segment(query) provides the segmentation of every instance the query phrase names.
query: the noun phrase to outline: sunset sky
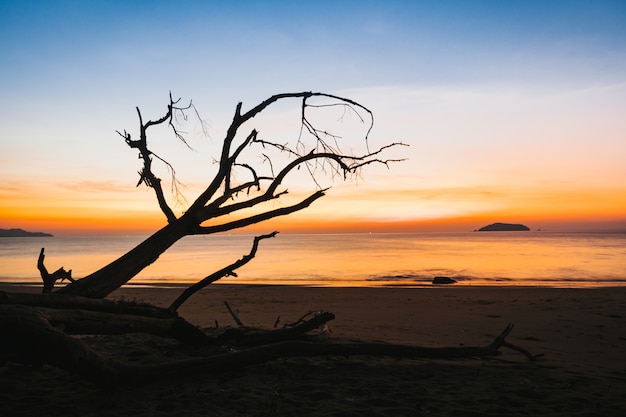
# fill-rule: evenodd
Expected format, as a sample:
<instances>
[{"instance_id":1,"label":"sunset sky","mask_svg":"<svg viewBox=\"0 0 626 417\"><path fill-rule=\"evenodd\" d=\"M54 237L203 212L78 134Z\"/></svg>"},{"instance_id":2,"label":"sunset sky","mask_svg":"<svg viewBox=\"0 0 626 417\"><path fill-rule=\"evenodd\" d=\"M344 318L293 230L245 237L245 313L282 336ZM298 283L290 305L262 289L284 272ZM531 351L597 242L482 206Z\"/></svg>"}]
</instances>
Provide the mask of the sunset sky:
<instances>
[{"instance_id":1,"label":"sunset sky","mask_svg":"<svg viewBox=\"0 0 626 417\"><path fill-rule=\"evenodd\" d=\"M408 159L388 167L368 167L356 181L334 181L327 195L302 213L258 226L255 230L342 232L468 231L496 221L520 223L542 230L626 230L626 2L620 1L222 1L0 1L0 228L20 228L63 235L148 234L166 224L151 190L136 186L140 161L115 130L137 133L137 105L147 120L162 117L170 93L187 101L191 98L208 127L208 137L201 136L197 122L187 125L192 152L173 138L160 143L159 153L175 165L189 202L214 174L213 160L239 100L247 110L277 92L319 91L349 97L373 110L375 121L369 144L374 147L401 140L411 147L388 150L387 157ZM293 136L291 113L283 108L264 122L268 132ZM358 147L359 127L345 139L347 150ZM183 201L175 208L179 214L186 208Z\"/></svg>"}]
</instances>

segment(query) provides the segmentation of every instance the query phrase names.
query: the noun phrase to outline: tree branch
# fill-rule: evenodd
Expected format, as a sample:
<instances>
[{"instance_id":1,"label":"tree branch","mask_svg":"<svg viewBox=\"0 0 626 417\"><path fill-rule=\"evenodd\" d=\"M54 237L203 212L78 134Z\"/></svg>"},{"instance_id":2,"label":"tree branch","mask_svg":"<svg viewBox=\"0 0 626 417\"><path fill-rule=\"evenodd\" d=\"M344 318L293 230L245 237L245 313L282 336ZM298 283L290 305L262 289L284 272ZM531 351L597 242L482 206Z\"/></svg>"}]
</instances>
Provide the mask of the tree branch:
<instances>
[{"instance_id":1,"label":"tree branch","mask_svg":"<svg viewBox=\"0 0 626 417\"><path fill-rule=\"evenodd\" d=\"M283 193L275 194L278 187L289 173L301 165L317 159L331 160L337 164L344 174L344 179L347 174L355 172L364 166L375 163L380 163L386 165L391 162L402 161L401 159L395 160L384 160L377 158L372 158L388 148L398 146L408 146L402 143L392 143L366 155L358 156L343 155L332 153L311 153L299 157L284 167L274 179L263 194L247 200L234 203L224 207L218 207L229 199L232 194L225 194L221 197L215 200L198 212L198 218L203 221L229 214L243 209L253 207L259 204L279 197ZM253 185L258 185L258 179L254 179L256 180L246 184L243 189L248 188ZM346 163L346 161L351 161L354 163ZM265 176L263 179L270 179Z\"/></svg>"},{"instance_id":2,"label":"tree branch","mask_svg":"<svg viewBox=\"0 0 626 417\"><path fill-rule=\"evenodd\" d=\"M124 138L128 146L139 150L139 158L143 160L143 169L139 171L140 177L137 186L143 183L154 190L160 209L165 215L169 223L175 221L176 217L166 200L161 184L161 179L155 175L152 169L152 155L163 162L171 173L172 189L172 193L175 194L177 199L185 199L179 191L179 185L174 167L163 158L155 154L148 148L147 137L147 131L150 127L160 125L167 122L168 125L172 130L176 138L182 142L190 149L192 149L184 136L177 128L174 124L176 114L179 112L186 121L187 117L184 111L192 109L197 112L191 101L187 107L178 107L177 105L180 99L174 101L170 92L169 99L170 101L167 107L167 111L164 116L154 121L150 120L144 123L140 108L136 108L139 120L140 136L140 140L132 140L131 135L125 131L122 133L118 131L117 133Z\"/></svg>"},{"instance_id":3,"label":"tree branch","mask_svg":"<svg viewBox=\"0 0 626 417\"><path fill-rule=\"evenodd\" d=\"M67 271L62 267L50 274L44 264L45 255L43 250L46 249L42 247L38 258L37 267L40 272L41 277L43 282L43 293L51 293L57 280L61 279L62 280L67 279L72 282L76 281L71 277L72 270Z\"/></svg>"},{"instance_id":4,"label":"tree branch","mask_svg":"<svg viewBox=\"0 0 626 417\"><path fill-rule=\"evenodd\" d=\"M302 99L302 121L304 125L313 126L306 117L305 110L308 105L306 100L312 97L323 97L338 101L351 108L358 108L368 113L371 121L365 136L365 140L367 144L369 134L373 126L373 116L371 111L362 105L350 99L325 93L301 92L297 93L286 93L274 95L259 104L243 114L241 113L242 103L238 103L234 116L223 143L220 160L220 167L213 181L187 210L195 212L202 209L213 197L225 181L227 181L225 188L226 192L230 186L229 181L230 169L234 161L231 156L237 156L243 149L243 145L238 148L233 155L231 155L231 148L236 137L239 128L246 122L253 118L272 104L280 100L291 98L298 98ZM256 139L257 133L254 129L243 143L256 142L264 144L269 144L269 142L261 142ZM326 146L325 151L338 151ZM300 155L293 150L289 150L296 155ZM285 146L283 150L290 149ZM359 117L363 122L363 117Z\"/></svg>"},{"instance_id":5,"label":"tree branch","mask_svg":"<svg viewBox=\"0 0 626 417\"><path fill-rule=\"evenodd\" d=\"M212 226L200 226L194 229L192 233L197 235L218 233L248 226L254 224L276 217L290 214L306 208L316 200L325 195L325 190L319 190L300 202L293 205L265 212L234 221Z\"/></svg>"},{"instance_id":6,"label":"tree branch","mask_svg":"<svg viewBox=\"0 0 626 417\"><path fill-rule=\"evenodd\" d=\"M259 242L264 239L275 237L279 232L275 231L271 233L255 237L253 243L252 247L249 253L233 263L211 274L184 290L184 291L169 307L170 310L175 311L191 296L201 289L226 276L237 276L234 271L246 264L254 258L258 249Z\"/></svg>"}]
</instances>

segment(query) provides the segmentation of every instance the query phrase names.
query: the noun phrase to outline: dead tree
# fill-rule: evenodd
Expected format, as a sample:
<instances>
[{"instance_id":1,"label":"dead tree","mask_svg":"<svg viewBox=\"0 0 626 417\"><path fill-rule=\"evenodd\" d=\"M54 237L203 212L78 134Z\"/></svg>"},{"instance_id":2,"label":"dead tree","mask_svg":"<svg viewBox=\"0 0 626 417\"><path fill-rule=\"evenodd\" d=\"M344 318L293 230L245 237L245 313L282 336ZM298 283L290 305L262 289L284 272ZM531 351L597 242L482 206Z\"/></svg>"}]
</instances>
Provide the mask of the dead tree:
<instances>
[{"instance_id":1,"label":"dead tree","mask_svg":"<svg viewBox=\"0 0 626 417\"><path fill-rule=\"evenodd\" d=\"M318 181L320 175L339 176L346 179L370 164L388 164L402 159L383 159L382 152L404 144L392 143L373 150L369 149L368 138L374 122L371 111L353 100L325 93L300 92L275 95L246 111L238 103L231 123L222 142L216 175L180 216L176 215L153 168L154 161L164 163L172 173L172 182L176 184L174 167L151 150L148 140L148 131L166 125L180 141L188 143L176 124L177 117L196 111L193 105L182 106L170 96L166 113L157 120L145 121L138 107L139 139L134 139L129 132L118 132L130 148L138 151L142 164L138 185L144 184L153 189L159 206L166 219L165 226L121 257L82 279L72 280L70 272L61 268L50 275L44 264L44 249L41 250L37 265L44 282L44 294L13 294L0 292L0 361L26 359L47 362L98 382L140 380L169 375L216 371L265 361L284 356L347 355L386 355L402 357L461 357L498 355L500 347L509 347L534 358L522 349L505 342L510 326L493 342L485 347L427 348L378 344L311 344L311 332L335 318L332 313L321 313L281 329L267 331L240 326L212 336L177 315L177 309L194 293L222 277L236 274L235 270L254 258L261 240L275 236L277 232L255 237L249 253L200 280L186 290L167 308L112 301L103 298L129 281L181 238L191 235L205 235L233 230L303 210L324 195L327 190ZM107 335L138 332L173 338L187 345L203 346L208 349L202 357L149 366L133 366L103 357L73 335L96 334ZM298 99L300 111L300 133L291 141L282 143L262 137L256 129L248 126L254 118L276 103ZM318 126L310 112L338 109L353 116L364 125L363 142L366 150L359 154L343 152L340 136ZM316 186L308 194L277 208L268 203L282 202L288 191L284 184L288 178L301 169L310 174ZM264 161L262 167L252 165L244 156L250 152ZM72 282L50 294L56 280L66 278ZM236 351L218 352L209 348L224 345L236 347Z\"/></svg>"},{"instance_id":2,"label":"dead tree","mask_svg":"<svg viewBox=\"0 0 626 417\"><path fill-rule=\"evenodd\" d=\"M207 235L241 228L304 209L327 193L327 188L318 187L294 203L277 208L264 203L280 201L289 191L282 185L289 176L302 168L309 171L313 178L324 174L337 175L347 178L358 173L365 166L372 164L388 164L399 159L381 159L382 152L392 147L403 146L403 143L392 143L374 150L369 150L368 138L373 125L372 111L353 100L325 93L301 92L275 95L244 112L242 103L237 104L232 121L223 140L216 174L206 187L180 217L176 215L168 202L159 177L155 175L152 162L161 161L173 170L172 166L150 149L148 132L161 125L169 126L175 137L187 144L186 140L176 125L177 115L185 118L188 112L196 110L192 103L184 107L171 97L165 114L157 120L145 121L138 107L139 137L135 140L128 131L118 132L130 148L138 151L143 164L138 185L143 184L153 189L159 206L167 221L166 225L137 246L116 260L87 276L59 289L58 293L103 298L130 280L145 268L157 260L162 253L183 237L191 235ZM276 103L290 100L299 100L301 132L289 143L278 143L262 137L256 129L248 126L254 118ZM365 150L362 154L343 153L340 136L316 124L310 112L337 110L349 113L364 125L363 141ZM251 151L266 162L261 168L251 165L243 157ZM233 221L238 212L243 214Z\"/></svg>"}]
</instances>

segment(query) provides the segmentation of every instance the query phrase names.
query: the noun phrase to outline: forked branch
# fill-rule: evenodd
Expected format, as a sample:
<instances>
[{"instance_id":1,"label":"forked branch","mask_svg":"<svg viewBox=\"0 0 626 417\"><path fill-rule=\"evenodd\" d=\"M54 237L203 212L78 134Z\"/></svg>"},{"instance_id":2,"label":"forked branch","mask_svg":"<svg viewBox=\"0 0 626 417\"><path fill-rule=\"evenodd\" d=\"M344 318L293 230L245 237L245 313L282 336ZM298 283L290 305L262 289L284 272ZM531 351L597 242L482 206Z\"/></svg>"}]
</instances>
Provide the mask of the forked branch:
<instances>
[{"instance_id":1,"label":"forked branch","mask_svg":"<svg viewBox=\"0 0 626 417\"><path fill-rule=\"evenodd\" d=\"M271 210L244 218L220 224L209 226L199 226L194 230L194 234L210 234L223 232L248 226L254 224L277 217L291 214L307 207L315 201L325 195L325 190L319 190L296 204L277 209Z\"/></svg>"},{"instance_id":2,"label":"forked branch","mask_svg":"<svg viewBox=\"0 0 626 417\"><path fill-rule=\"evenodd\" d=\"M144 123L140 108L136 108L139 120L140 135L138 140L133 140L130 133L126 132L117 132L125 141L130 148L139 149L139 157L143 162L143 167L139 172L140 178L136 186L144 184L154 190L160 208L165 215L169 223L175 222L176 217L166 200L161 183L161 179L154 174L152 167L153 156L165 164L171 175L172 191L176 196L177 199L183 199L182 194L178 191L179 187L179 183L176 177L176 172L173 166L163 158L159 156L149 149L147 138L147 130L151 127L167 123L172 130L176 138L183 142L187 147L192 149L181 131L176 127L175 121L178 114L185 120L187 120L186 111L192 109L197 112L192 102L188 105L183 107L178 106L180 99L174 101L170 92L168 108L166 114L159 119L153 121L150 120Z\"/></svg>"},{"instance_id":3,"label":"forked branch","mask_svg":"<svg viewBox=\"0 0 626 417\"><path fill-rule=\"evenodd\" d=\"M242 103L238 104L232 121L222 145L219 171L212 182L190 207L191 211L202 210L206 205L207 211L200 217L204 220L208 219L207 213L214 217L215 209L233 195L231 181L232 168L238 164L238 158L246 147L256 145L273 148L286 153L295 158L296 162L292 161L275 179L272 183L275 189L282 181L284 176L295 167L313 162L323 166L325 161L332 159L336 162L352 159L361 162L348 168L347 164L339 165L339 170L345 174L347 169L354 173L364 166L372 162L387 163L398 160L387 160L377 159L367 163L366 160L386 148L399 145L394 143L373 153L369 151L368 139L373 126L373 116L370 110L356 101L347 98L319 92L281 93L272 96L246 112L242 113ZM258 137L259 133L255 128L237 145L236 138L240 127L273 104L284 99L301 99L301 130L296 142L292 145L275 143ZM343 155L337 142L338 137L325 129L315 126L307 114L307 109L312 108L333 107L340 106L357 115L360 123L367 123L367 129L364 136L367 152L362 156ZM256 177L273 178L274 165L269 157L263 153L266 159L270 161L271 175L258 175L256 170L251 171ZM306 132L314 138L314 144L310 147L304 146L303 136ZM319 105L309 103L312 98L330 99L332 103ZM275 198L269 189L262 198L263 202ZM326 141L327 137L332 137L333 145ZM314 169L307 164L307 168L314 175ZM220 189L225 193L221 197L217 194ZM254 180L245 182L249 184L259 183ZM251 207L255 204L248 203L245 207ZM326 155L334 155L328 159ZM311 153L317 156L310 156Z\"/></svg>"},{"instance_id":4,"label":"forked branch","mask_svg":"<svg viewBox=\"0 0 626 417\"><path fill-rule=\"evenodd\" d=\"M71 277L72 270L67 271L62 267L50 274L45 266L44 261L45 257L44 250L42 247L38 258L37 267L40 272L40 275L43 281L43 293L51 293L57 280L63 280L67 279L71 282L76 281Z\"/></svg>"}]
</instances>

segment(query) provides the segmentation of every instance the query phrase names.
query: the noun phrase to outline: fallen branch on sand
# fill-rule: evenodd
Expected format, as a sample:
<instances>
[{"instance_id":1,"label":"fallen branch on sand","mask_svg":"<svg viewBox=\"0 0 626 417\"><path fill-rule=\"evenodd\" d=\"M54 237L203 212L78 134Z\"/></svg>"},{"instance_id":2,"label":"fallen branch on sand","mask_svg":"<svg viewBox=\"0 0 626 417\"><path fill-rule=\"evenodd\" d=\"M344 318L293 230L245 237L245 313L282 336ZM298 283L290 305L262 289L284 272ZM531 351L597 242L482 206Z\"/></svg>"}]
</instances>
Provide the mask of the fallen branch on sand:
<instances>
[{"instance_id":1,"label":"fallen branch on sand","mask_svg":"<svg viewBox=\"0 0 626 417\"><path fill-rule=\"evenodd\" d=\"M46 250L42 247L38 258L37 267L40 272L41 277L43 282L43 286L42 293L48 293L52 292L52 290L57 280L61 280L62 281L66 279L71 282L75 282L71 275L73 270L66 271L62 266L54 272L50 274L44 264L45 256L44 251Z\"/></svg>"},{"instance_id":2,"label":"fallen branch on sand","mask_svg":"<svg viewBox=\"0 0 626 417\"><path fill-rule=\"evenodd\" d=\"M537 357L505 340L513 328L511 324L487 346L425 347L376 343L342 343L320 342L309 332L322 327L335 316L331 313L320 313L307 320L299 320L294 326L272 330L250 329L242 326L228 329L218 336L209 336L170 310L128 303L60 296L5 293L0 292L0 332L3 336L0 348L2 362L9 360L32 363L43 362L77 374L84 378L98 383L131 381L136 382L177 375L200 373L215 373L287 357L318 356L387 356L401 358L445 359L499 356L503 347L523 353L531 361ZM195 344L203 356L149 365L134 365L104 357L80 339L72 336L78 334L119 334L124 333L145 333L178 339L183 345ZM230 347L224 354L224 346Z\"/></svg>"}]
</instances>

